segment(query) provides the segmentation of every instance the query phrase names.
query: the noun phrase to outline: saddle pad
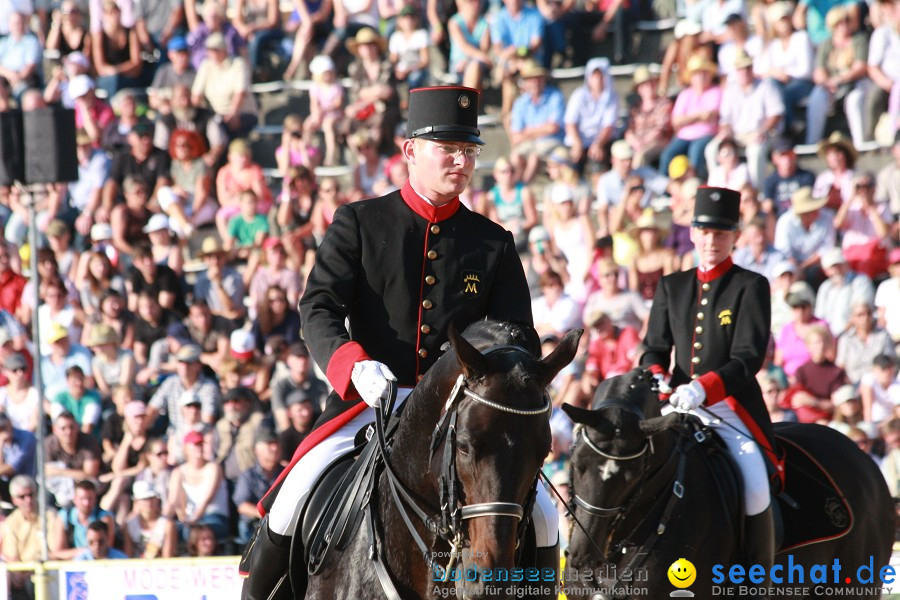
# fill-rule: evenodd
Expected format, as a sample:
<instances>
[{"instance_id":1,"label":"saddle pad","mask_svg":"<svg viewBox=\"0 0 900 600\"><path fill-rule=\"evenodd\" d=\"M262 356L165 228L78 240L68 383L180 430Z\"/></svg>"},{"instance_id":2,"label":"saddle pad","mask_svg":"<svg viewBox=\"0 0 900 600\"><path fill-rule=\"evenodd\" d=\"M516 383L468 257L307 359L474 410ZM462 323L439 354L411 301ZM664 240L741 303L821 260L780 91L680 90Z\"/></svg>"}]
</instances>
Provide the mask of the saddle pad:
<instances>
[{"instance_id":1,"label":"saddle pad","mask_svg":"<svg viewBox=\"0 0 900 600\"><path fill-rule=\"evenodd\" d=\"M832 478L813 457L797 444L781 436L776 435L779 444L785 453L785 494L797 503L797 508L793 507L779 496L778 500L783 519L784 538L779 552L784 552L808 545L838 538L847 534L852 527L854 516L851 508L844 499L844 495Z\"/></svg>"}]
</instances>

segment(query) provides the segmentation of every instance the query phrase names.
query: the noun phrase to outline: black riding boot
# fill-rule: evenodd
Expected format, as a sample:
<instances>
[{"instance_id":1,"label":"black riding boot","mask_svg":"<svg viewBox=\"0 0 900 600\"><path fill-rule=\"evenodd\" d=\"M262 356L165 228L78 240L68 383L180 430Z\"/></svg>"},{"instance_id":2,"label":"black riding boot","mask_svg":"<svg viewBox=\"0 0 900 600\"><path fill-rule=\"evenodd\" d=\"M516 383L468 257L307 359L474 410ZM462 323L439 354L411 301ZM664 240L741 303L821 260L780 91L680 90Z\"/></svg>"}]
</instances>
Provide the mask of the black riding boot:
<instances>
[{"instance_id":1,"label":"black riding boot","mask_svg":"<svg viewBox=\"0 0 900 600\"><path fill-rule=\"evenodd\" d=\"M241 572L249 574L242 585L241 600L293 600L289 575L289 565L291 542L291 537L273 533L268 526L268 515L261 520L255 537L246 548L240 567Z\"/></svg>"},{"instance_id":2,"label":"black riding boot","mask_svg":"<svg viewBox=\"0 0 900 600\"><path fill-rule=\"evenodd\" d=\"M767 575L771 572L771 568L774 562L775 546L775 532L772 507L770 505L765 511L759 514L746 517L745 522L746 557L747 568L756 564L762 565ZM764 584L769 584L768 579Z\"/></svg>"},{"instance_id":3,"label":"black riding boot","mask_svg":"<svg viewBox=\"0 0 900 600\"><path fill-rule=\"evenodd\" d=\"M556 600L558 597L559 574L560 566L559 543L555 545L548 547L537 547L535 553L535 567L541 572L540 583L537 587L541 587L544 593L539 593L528 597L534 600ZM546 580L542 574L548 569L552 569L555 575L551 581Z\"/></svg>"}]
</instances>

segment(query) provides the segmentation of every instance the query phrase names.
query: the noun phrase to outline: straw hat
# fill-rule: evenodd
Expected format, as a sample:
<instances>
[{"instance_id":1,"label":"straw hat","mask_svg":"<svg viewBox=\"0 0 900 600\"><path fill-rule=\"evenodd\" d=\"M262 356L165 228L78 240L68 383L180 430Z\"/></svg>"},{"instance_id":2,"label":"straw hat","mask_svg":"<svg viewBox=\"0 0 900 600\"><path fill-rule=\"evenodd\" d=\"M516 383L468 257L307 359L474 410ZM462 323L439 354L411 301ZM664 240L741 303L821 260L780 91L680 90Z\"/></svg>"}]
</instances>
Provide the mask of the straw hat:
<instances>
[{"instance_id":1,"label":"straw hat","mask_svg":"<svg viewBox=\"0 0 900 600\"><path fill-rule=\"evenodd\" d=\"M633 77L633 85L635 88L644 83L650 81L655 81L659 79L659 75L652 72L647 65L640 65L635 70Z\"/></svg>"},{"instance_id":2,"label":"straw hat","mask_svg":"<svg viewBox=\"0 0 900 600\"><path fill-rule=\"evenodd\" d=\"M652 208L645 208L642 212L639 218L629 226L628 233L633 237L638 237L641 231L647 229L658 231L661 237L666 234L666 225L661 217L655 213Z\"/></svg>"},{"instance_id":3,"label":"straw hat","mask_svg":"<svg viewBox=\"0 0 900 600\"><path fill-rule=\"evenodd\" d=\"M119 340L117 332L110 325L103 323L92 326L90 332L86 345L89 347L95 347L112 343L118 344Z\"/></svg>"},{"instance_id":4,"label":"straw hat","mask_svg":"<svg viewBox=\"0 0 900 600\"><path fill-rule=\"evenodd\" d=\"M225 250L217 236L212 235L205 238L202 243L200 252L197 256L202 257L209 255L223 253Z\"/></svg>"},{"instance_id":5,"label":"straw hat","mask_svg":"<svg viewBox=\"0 0 900 600\"><path fill-rule=\"evenodd\" d=\"M766 18L769 23L774 23L784 18L792 16L794 9L791 2L783 1L778 1L770 5L766 10Z\"/></svg>"},{"instance_id":6,"label":"straw hat","mask_svg":"<svg viewBox=\"0 0 900 600\"><path fill-rule=\"evenodd\" d=\"M713 75L717 74L718 70L715 64L702 55L694 55L687 61L686 70L690 76L697 71L705 71Z\"/></svg>"},{"instance_id":7,"label":"straw hat","mask_svg":"<svg viewBox=\"0 0 900 600\"><path fill-rule=\"evenodd\" d=\"M753 66L753 59L745 50L741 49L735 54L733 62L733 68L736 70L747 68Z\"/></svg>"},{"instance_id":8,"label":"straw hat","mask_svg":"<svg viewBox=\"0 0 900 600\"><path fill-rule=\"evenodd\" d=\"M523 79L538 77L546 77L548 73L547 69L533 59L529 59L520 66L519 73L520 77Z\"/></svg>"},{"instance_id":9,"label":"straw hat","mask_svg":"<svg viewBox=\"0 0 900 600\"><path fill-rule=\"evenodd\" d=\"M852 165L858 157L858 153L851 140L839 131L835 131L825 140L820 143L819 156L824 160L826 156L828 149L834 147L843 150L847 156L848 162Z\"/></svg>"},{"instance_id":10,"label":"straw hat","mask_svg":"<svg viewBox=\"0 0 900 600\"><path fill-rule=\"evenodd\" d=\"M347 41L346 44L347 49L354 55L358 55L358 46L365 44L370 44L374 43L378 46L381 53L385 52L387 48L387 42L375 30L369 27L365 27L357 32L354 38Z\"/></svg>"},{"instance_id":11,"label":"straw hat","mask_svg":"<svg viewBox=\"0 0 900 600\"><path fill-rule=\"evenodd\" d=\"M791 198L791 206L793 211L796 215L800 215L812 212L821 208L827 203L827 198L814 198L811 187L802 187L795 191Z\"/></svg>"}]
</instances>

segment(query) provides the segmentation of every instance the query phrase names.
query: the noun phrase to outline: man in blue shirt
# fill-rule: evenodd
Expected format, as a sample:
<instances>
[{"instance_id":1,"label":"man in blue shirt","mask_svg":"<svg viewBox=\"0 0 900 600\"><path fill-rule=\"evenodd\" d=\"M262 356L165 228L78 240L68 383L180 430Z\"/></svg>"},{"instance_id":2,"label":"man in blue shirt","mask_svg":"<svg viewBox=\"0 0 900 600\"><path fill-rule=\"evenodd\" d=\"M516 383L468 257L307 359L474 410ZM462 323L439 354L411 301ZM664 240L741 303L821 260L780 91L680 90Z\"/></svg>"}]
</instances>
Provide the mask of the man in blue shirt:
<instances>
[{"instance_id":1,"label":"man in blue shirt","mask_svg":"<svg viewBox=\"0 0 900 600\"><path fill-rule=\"evenodd\" d=\"M260 519L256 504L268 492L283 468L280 463L281 449L278 437L274 431L266 427L258 427L253 451L256 459L255 465L240 474L237 480L232 498L239 514L238 531L238 543L245 544L250 538L256 525Z\"/></svg>"},{"instance_id":2,"label":"man in blue shirt","mask_svg":"<svg viewBox=\"0 0 900 600\"><path fill-rule=\"evenodd\" d=\"M0 412L0 493L5 499L9 498L8 489L10 480L17 475L24 475L33 476L35 467L36 437L30 432L14 428L8 417L4 412Z\"/></svg>"},{"instance_id":3,"label":"man in blue shirt","mask_svg":"<svg viewBox=\"0 0 900 600\"><path fill-rule=\"evenodd\" d=\"M543 44L546 22L537 8L524 5L524 0L504 0L504 8L495 14L491 27L492 52L495 63L494 82L496 86L502 84L502 116L507 119L517 91L516 76L519 72L522 60L530 57L542 65L544 57Z\"/></svg>"},{"instance_id":4,"label":"man in blue shirt","mask_svg":"<svg viewBox=\"0 0 900 600\"><path fill-rule=\"evenodd\" d=\"M542 156L547 156L558 146L562 144L564 136L565 99L562 93L555 87L547 86L547 70L534 60L529 60L520 68L521 85L524 93L516 99L512 109L510 127L511 161L522 182L529 183L536 173Z\"/></svg>"},{"instance_id":5,"label":"man in blue shirt","mask_svg":"<svg viewBox=\"0 0 900 600\"><path fill-rule=\"evenodd\" d=\"M87 548L77 555L73 560L80 561L103 560L112 559L126 559L129 557L122 552L109 546L109 527L105 521L97 520L90 523L87 528Z\"/></svg>"}]
</instances>

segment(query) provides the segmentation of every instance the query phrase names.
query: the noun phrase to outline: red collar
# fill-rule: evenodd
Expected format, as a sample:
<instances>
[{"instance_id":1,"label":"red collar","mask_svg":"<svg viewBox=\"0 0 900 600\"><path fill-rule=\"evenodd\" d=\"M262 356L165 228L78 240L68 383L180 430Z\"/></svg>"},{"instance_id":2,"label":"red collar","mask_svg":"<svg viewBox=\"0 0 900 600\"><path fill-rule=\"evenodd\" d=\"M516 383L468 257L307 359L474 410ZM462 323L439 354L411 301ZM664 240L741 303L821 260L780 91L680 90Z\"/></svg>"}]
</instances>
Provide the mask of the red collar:
<instances>
[{"instance_id":1,"label":"red collar","mask_svg":"<svg viewBox=\"0 0 900 600\"><path fill-rule=\"evenodd\" d=\"M401 196L409 208L424 219L431 223L438 222L448 219L456 213L460 206L460 202L458 197L443 205L439 206L435 206L427 202L413 189L408 180L401 190Z\"/></svg>"},{"instance_id":2,"label":"red collar","mask_svg":"<svg viewBox=\"0 0 900 600\"><path fill-rule=\"evenodd\" d=\"M699 268L696 270L698 280L703 283L708 283L722 276L730 270L733 265L732 257L731 259L730 255L727 259L712 269L704 271Z\"/></svg>"}]
</instances>

